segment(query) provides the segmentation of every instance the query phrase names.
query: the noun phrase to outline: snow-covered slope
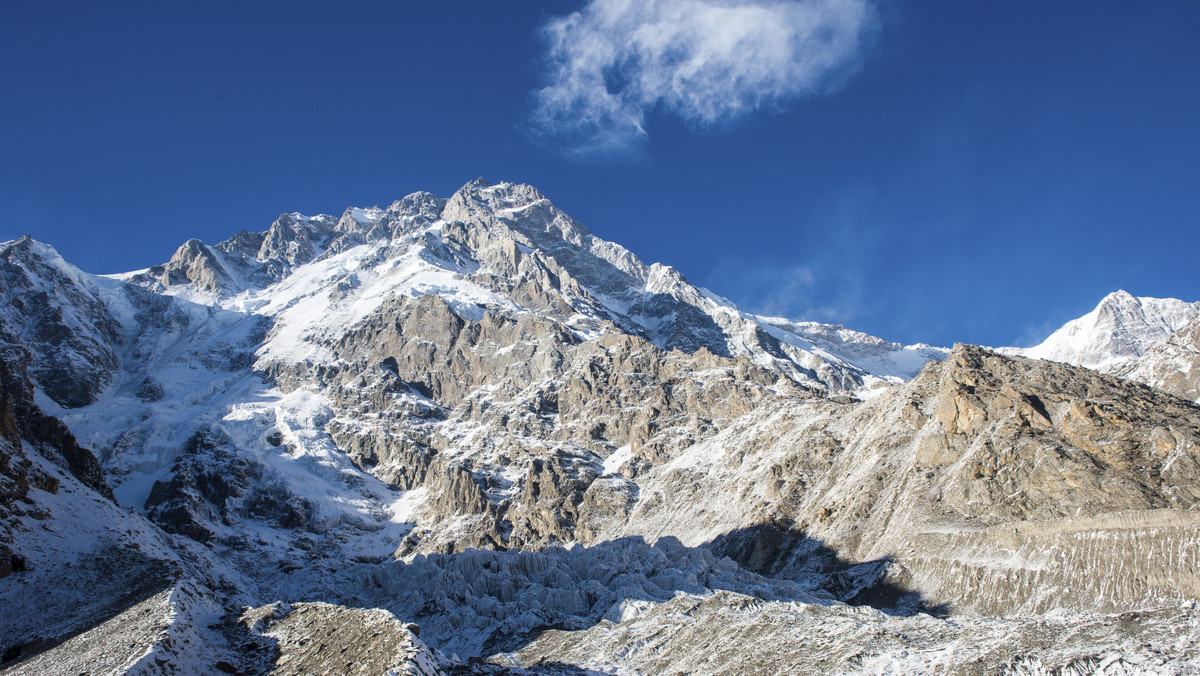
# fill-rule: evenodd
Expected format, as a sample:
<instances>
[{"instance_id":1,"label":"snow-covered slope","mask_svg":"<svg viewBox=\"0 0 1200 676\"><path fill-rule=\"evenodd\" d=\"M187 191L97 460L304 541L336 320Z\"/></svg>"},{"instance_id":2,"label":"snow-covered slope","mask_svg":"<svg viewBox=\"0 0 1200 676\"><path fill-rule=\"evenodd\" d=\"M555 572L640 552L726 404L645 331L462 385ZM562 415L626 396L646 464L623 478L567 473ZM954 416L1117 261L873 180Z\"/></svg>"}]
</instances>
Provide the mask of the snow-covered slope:
<instances>
[{"instance_id":1,"label":"snow-covered slope","mask_svg":"<svg viewBox=\"0 0 1200 676\"><path fill-rule=\"evenodd\" d=\"M999 348L1003 354L1014 354L1083 366L1158 388L1191 401L1200 401L1200 302L1189 302L1168 298L1134 297L1122 289L1105 297L1093 311L1064 325L1039 345L1028 348Z\"/></svg>"},{"instance_id":2,"label":"snow-covered slope","mask_svg":"<svg viewBox=\"0 0 1200 676\"><path fill-rule=\"evenodd\" d=\"M1153 345L1137 360L1113 369L1113 373L1137 382L1148 384L1190 401L1200 403L1200 317L1197 317L1163 341Z\"/></svg>"},{"instance_id":3,"label":"snow-covered slope","mask_svg":"<svg viewBox=\"0 0 1200 676\"><path fill-rule=\"evenodd\" d=\"M1109 370L1139 358L1152 346L1163 341L1200 315L1200 302L1187 302L1175 299L1135 297L1121 289L1105 297L1096 308L1087 314L1064 325L1040 344L1019 351L1025 356L1056 361L1103 370Z\"/></svg>"}]
</instances>

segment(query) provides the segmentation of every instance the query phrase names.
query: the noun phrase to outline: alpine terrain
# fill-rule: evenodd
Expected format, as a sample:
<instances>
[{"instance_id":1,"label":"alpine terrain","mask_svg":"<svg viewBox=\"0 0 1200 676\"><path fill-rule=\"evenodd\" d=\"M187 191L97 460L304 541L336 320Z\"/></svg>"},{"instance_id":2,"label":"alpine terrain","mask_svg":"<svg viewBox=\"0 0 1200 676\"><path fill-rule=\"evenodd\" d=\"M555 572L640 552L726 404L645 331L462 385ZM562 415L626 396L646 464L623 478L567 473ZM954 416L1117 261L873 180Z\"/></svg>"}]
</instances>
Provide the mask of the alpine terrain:
<instances>
[{"instance_id":1,"label":"alpine terrain","mask_svg":"<svg viewBox=\"0 0 1200 676\"><path fill-rule=\"evenodd\" d=\"M161 266L117 275L86 274L30 236L0 244L0 665L2 673L259 674L667 674L680 673L1189 674L1200 670L1200 303L1117 294L1032 349L899 345L839 326L752 315L663 264L647 265L621 246L595 237L531 186L475 180L448 198L417 192L384 208L350 208L339 216L283 214L264 232L243 231L217 244L188 240Z\"/></svg>"}]
</instances>

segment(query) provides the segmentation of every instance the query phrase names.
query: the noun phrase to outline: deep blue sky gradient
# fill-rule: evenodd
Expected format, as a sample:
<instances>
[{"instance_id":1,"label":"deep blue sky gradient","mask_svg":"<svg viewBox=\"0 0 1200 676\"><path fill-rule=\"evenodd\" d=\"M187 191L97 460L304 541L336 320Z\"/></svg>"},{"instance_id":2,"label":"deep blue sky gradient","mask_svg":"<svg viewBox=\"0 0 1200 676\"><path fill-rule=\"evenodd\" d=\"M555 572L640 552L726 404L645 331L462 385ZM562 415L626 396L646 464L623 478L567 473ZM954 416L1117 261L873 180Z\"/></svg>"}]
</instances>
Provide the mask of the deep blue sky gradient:
<instances>
[{"instance_id":1,"label":"deep blue sky gradient","mask_svg":"<svg viewBox=\"0 0 1200 676\"><path fill-rule=\"evenodd\" d=\"M542 47L535 32L545 17L577 10L581 2L175 3L0 2L0 241L30 233L91 273L124 271L161 263L190 236L216 242L244 229L264 230L280 212L339 213L347 206L383 205L419 189L446 196L475 176L531 183L600 236L621 243L646 260L675 264L689 279L758 312L835 322L902 342L1031 344L1119 287L1140 295L1200 299L1200 204L1200 2L976 2L943 1L879 5L880 29L843 87L719 129L694 129L659 111L647 119L648 139L639 153L624 158L566 159L525 129L529 93L538 86Z\"/></svg>"}]
</instances>

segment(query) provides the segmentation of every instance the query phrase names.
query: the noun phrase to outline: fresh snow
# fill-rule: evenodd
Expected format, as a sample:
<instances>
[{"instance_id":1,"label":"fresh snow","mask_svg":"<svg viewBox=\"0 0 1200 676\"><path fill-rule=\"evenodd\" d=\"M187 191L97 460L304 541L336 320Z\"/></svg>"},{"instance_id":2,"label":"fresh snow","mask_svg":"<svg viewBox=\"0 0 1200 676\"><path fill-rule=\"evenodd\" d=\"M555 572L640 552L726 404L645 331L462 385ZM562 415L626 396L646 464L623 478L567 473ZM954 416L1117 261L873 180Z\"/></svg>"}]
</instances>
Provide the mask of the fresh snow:
<instances>
[{"instance_id":1,"label":"fresh snow","mask_svg":"<svg viewBox=\"0 0 1200 676\"><path fill-rule=\"evenodd\" d=\"M1191 303L1175 299L1135 297L1122 289L1107 296L1089 313L1064 325L1037 346L1021 349L1007 349L1024 356L1062 362L1104 370L1135 360L1153 345L1162 341L1200 315L1200 302Z\"/></svg>"},{"instance_id":2,"label":"fresh snow","mask_svg":"<svg viewBox=\"0 0 1200 676\"><path fill-rule=\"evenodd\" d=\"M383 215L383 210L376 208L361 208L355 207L350 210L351 217L355 220L361 223L373 223L378 221Z\"/></svg>"}]
</instances>

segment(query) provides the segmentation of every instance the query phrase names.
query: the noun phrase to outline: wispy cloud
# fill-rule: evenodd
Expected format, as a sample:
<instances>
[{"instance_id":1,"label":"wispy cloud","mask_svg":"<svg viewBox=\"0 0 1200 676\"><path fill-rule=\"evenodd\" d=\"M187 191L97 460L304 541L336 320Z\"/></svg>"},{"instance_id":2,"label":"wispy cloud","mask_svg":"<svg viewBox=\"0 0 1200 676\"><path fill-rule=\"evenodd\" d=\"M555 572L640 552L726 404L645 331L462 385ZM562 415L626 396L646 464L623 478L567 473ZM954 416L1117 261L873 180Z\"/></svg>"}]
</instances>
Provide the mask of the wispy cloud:
<instances>
[{"instance_id":1,"label":"wispy cloud","mask_svg":"<svg viewBox=\"0 0 1200 676\"><path fill-rule=\"evenodd\" d=\"M826 196L812 211L796 222L793 237L779 233L771 254L748 255L731 252L720 257L703 280L707 288L736 302L744 309L755 313L792 319L852 325L863 313L870 314L875 311L872 299L864 297L864 282L888 245L885 217L880 211L875 187L863 183Z\"/></svg>"},{"instance_id":2,"label":"wispy cloud","mask_svg":"<svg viewBox=\"0 0 1200 676\"><path fill-rule=\"evenodd\" d=\"M875 20L870 0L592 0L578 12L548 20L541 29L547 49L542 88L533 92L530 122L534 131L559 149L572 154L620 153L635 147L646 137L645 116L657 106L699 128L723 125L750 114L831 87L853 67L865 37Z\"/></svg>"},{"instance_id":3,"label":"wispy cloud","mask_svg":"<svg viewBox=\"0 0 1200 676\"><path fill-rule=\"evenodd\" d=\"M709 273L704 281L706 287L717 293L728 297L745 310L759 314L798 320L848 324L858 316L862 299L862 288L857 274L851 270L830 269L826 261L800 262L787 262L779 260L760 260L732 254L721 259Z\"/></svg>"}]
</instances>

